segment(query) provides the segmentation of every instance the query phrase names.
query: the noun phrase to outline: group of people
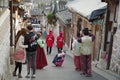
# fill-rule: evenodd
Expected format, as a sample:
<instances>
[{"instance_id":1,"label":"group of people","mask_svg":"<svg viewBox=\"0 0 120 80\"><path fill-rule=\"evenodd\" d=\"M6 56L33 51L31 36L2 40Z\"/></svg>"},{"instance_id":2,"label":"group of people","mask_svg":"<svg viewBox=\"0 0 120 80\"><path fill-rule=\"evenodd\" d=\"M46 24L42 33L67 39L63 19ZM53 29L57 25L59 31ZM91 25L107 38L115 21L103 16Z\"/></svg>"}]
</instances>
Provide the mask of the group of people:
<instances>
[{"instance_id":1,"label":"group of people","mask_svg":"<svg viewBox=\"0 0 120 80\"><path fill-rule=\"evenodd\" d=\"M17 69L18 71L18 78L22 78L21 72L22 70L22 64L25 63L26 63L27 67L27 73L26 78L30 78L30 68L32 68L32 77L34 78L36 77L35 72L36 74L36 69L41 69L48 65L48 63L45 55L44 46L46 41L46 46L47 54L51 54L52 47L54 42L54 36L52 30L49 30L49 32L46 36L46 38L45 42L43 41L42 36L42 32L38 32L36 33L33 28L32 25L29 25L25 28L23 28L19 31L18 32L15 38L15 50L19 49L20 50L24 51L25 57L23 59L17 60L15 58L15 68L13 72L13 76L17 76ZM59 52L59 49L62 50L63 44L61 47L61 43L64 44L64 38L62 32L60 32L60 34L57 39L57 46L56 46L58 49ZM60 37L60 36L62 37L62 42Z\"/></svg>"},{"instance_id":2,"label":"group of people","mask_svg":"<svg viewBox=\"0 0 120 80\"><path fill-rule=\"evenodd\" d=\"M74 41L72 45L73 46L74 56L74 61L75 69L76 71L80 71L82 72L79 74L84 75L87 77L93 76L92 75L92 74L91 70L92 72L91 67L91 61L92 47L92 43L95 39L95 36L92 34L90 32L88 28L84 28L84 29L81 34L79 33L78 32L77 37Z\"/></svg>"},{"instance_id":3,"label":"group of people","mask_svg":"<svg viewBox=\"0 0 120 80\"><path fill-rule=\"evenodd\" d=\"M23 28L19 31L18 32L17 36L16 34L16 39L15 41L16 45L15 49L18 50L16 49L22 50L24 51L25 57L23 59L19 60L15 60L15 68L13 72L13 76L17 76L16 74L17 70L18 69L19 69L18 73L18 78L22 78L21 72L22 70L22 64L26 62L27 66L27 74L26 78L29 78L30 76L30 68L32 67L33 70L32 77L35 77L36 69L37 67L37 69L41 69L46 66L48 65L44 50L44 44L42 38L41 39L42 34L41 32L37 33L35 33L33 27L30 25L28 25L27 28Z\"/></svg>"},{"instance_id":4,"label":"group of people","mask_svg":"<svg viewBox=\"0 0 120 80\"><path fill-rule=\"evenodd\" d=\"M32 68L32 77L35 78L36 69L41 69L48 65L47 60L45 55L44 46L46 42L46 49L47 55L50 55L52 50L52 47L54 43L54 38L53 31L50 29L48 34L47 34L45 38L45 42L43 41L42 36L42 32L34 32L32 25L29 25L25 28L23 28L19 31L18 32L15 39L15 47L16 51L18 49L24 51L25 56L24 58L19 60L15 60L15 68L13 72L13 76L17 76L16 73L19 68L18 74L18 78L22 78L21 72L22 70L22 64L26 62L27 66L27 74L26 78L29 78L30 76L30 68ZM81 75L90 76L92 75L91 68L91 59L92 47L92 43L95 39L95 36L92 34L90 32L88 28L85 28L80 35L80 33L77 34L77 38L74 41L72 45L73 47L74 54L74 58L75 70L77 71L81 71ZM56 40L56 46L58 50L58 55L57 53L54 59L53 58L53 63L57 66L61 66L64 60L65 54L63 50L64 41L64 37L62 32L60 32Z\"/></svg>"},{"instance_id":5,"label":"group of people","mask_svg":"<svg viewBox=\"0 0 120 80\"><path fill-rule=\"evenodd\" d=\"M46 37L46 41L47 49L47 53L48 55L51 54L52 48L54 41L54 36L52 30L49 30L49 33ZM64 42L64 37L62 32L61 31L57 37L56 42L56 46L58 50L58 54L63 48Z\"/></svg>"}]
</instances>

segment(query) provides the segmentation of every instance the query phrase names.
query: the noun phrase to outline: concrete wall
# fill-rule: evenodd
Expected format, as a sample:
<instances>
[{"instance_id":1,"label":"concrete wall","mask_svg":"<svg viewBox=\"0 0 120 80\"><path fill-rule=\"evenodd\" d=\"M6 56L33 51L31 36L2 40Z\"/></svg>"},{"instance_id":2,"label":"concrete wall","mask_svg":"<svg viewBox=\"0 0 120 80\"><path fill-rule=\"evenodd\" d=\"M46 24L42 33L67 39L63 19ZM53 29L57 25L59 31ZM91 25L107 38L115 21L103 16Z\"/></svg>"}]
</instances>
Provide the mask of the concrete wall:
<instances>
[{"instance_id":1,"label":"concrete wall","mask_svg":"<svg viewBox=\"0 0 120 80\"><path fill-rule=\"evenodd\" d=\"M119 2L118 9L116 13L118 14L117 17L117 26L116 24L117 28L117 31L114 37L113 46L112 56L111 60L111 64L110 69L120 75L120 35L119 37L120 33L120 0Z\"/></svg>"},{"instance_id":2,"label":"concrete wall","mask_svg":"<svg viewBox=\"0 0 120 80\"><path fill-rule=\"evenodd\" d=\"M10 80L10 76L9 69L10 68L9 65L10 61L9 63L10 59L9 61L10 46L10 21L9 16L10 18L10 13L8 9L6 9L4 13L0 16L0 80Z\"/></svg>"}]
</instances>

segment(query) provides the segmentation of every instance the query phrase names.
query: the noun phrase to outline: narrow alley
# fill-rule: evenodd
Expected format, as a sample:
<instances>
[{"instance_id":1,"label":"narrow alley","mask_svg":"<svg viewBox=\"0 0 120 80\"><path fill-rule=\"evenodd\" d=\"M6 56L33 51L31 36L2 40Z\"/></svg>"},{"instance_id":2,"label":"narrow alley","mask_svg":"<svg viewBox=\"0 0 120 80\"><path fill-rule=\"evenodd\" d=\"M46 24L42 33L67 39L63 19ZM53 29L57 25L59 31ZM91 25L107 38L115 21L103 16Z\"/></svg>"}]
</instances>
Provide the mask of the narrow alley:
<instances>
[{"instance_id":1,"label":"narrow alley","mask_svg":"<svg viewBox=\"0 0 120 80\"><path fill-rule=\"evenodd\" d=\"M52 54L50 55L46 55L48 63L48 67L47 65L44 69L40 70L37 70L36 73L36 78L32 79L35 80L108 80L105 78L93 71L92 77L86 77L82 75L80 75L80 72L75 71L74 66L74 65L72 56L68 55L72 53L70 53L66 52L65 60L62 66L63 67L58 67L54 66L54 63L53 65L52 61L54 57L57 53L57 49L54 44L52 51ZM27 73L26 69L26 65L23 65L23 69L22 74L23 78L13 77L12 80L30 80L30 78L25 78L26 74L27 74L26 71ZM44 50L46 50L45 48Z\"/></svg>"},{"instance_id":2,"label":"narrow alley","mask_svg":"<svg viewBox=\"0 0 120 80\"><path fill-rule=\"evenodd\" d=\"M0 0L0 80L120 80L120 25L120 0L64 0ZM33 28L32 32L39 33L40 33L41 41L44 47L45 53L45 55L47 59L48 65L42 69L37 69L35 75L35 72L31 73L31 76L36 78L33 78L26 78L27 72L27 66L28 65L24 64L21 66L22 63L20 63L19 68L19 73L16 74L15 68L17 64L16 63L15 58L14 56L17 49L16 47L17 43L16 39L18 31L22 29L23 27L26 31L27 35L30 31L26 28L30 25L32 29ZM63 65L60 67L56 67L52 62L54 58L58 53L59 49L63 49L62 48L66 51L65 55L65 59ZM52 39L53 46L51 55L46 54L46 48L47 40L45 42L46 36L51 29L54 36L54 40ZM20 41L23 46L29 46L29 44L26 45L25 42L30 40L25 40L26 37L22 37L24 38ZM58 37L60 37L60 33L62 33L62 38L59 38L61 47L58 48ZM44 60L39 58L38 62L42 62L46 61L46 59ZM85 40L89 42L84 43L84 39L86 37L90 37ZM27 60L26 53L24 56L24 60ZM92 75L90 74L89 76L89 71L91 74L91 66L92 68ZM81 69L83 70L81 72L76 70L80 70ZM87 28L87 35L85 32ZM41 46L42 50L42 51L39 52L42 53L43 49ZM38 39L39 35L36 39L37 41ZM89 70L82 69L84 68L88 69ZM29 77L29 70L28 72L28 77ZM22 75L21 72L21 67L22 69ZM82 68L79 66L82 65ZM41 34L45 34L41 36ZM34 59L35 61L35 57L34 55ZM29 49L32 50L33 48ZM23 34L23 32L20 33ZM40 66L42 65L41 63ZM75 67L76 64L76 69ZM15 71L15 76L14 74Z\"/></svg>"}]
</instances>

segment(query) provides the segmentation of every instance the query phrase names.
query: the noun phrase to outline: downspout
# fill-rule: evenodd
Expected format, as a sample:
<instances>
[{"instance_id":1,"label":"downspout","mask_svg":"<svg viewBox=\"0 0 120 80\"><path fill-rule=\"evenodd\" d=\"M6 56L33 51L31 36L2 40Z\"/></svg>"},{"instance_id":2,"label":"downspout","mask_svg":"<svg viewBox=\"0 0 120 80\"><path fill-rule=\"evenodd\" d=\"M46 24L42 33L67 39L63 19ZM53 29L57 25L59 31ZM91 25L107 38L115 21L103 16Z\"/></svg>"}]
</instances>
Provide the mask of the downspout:
<instances>
[{"instance_id":1,"label":"downspout","mask_svg":"<svg viewBox=\"0 0 120 80\"><path fill-rule=\"evenodd\" d=\"M113 41L114 35L117 29L117 25L113 25L113 30L111 34L110 43L108 54L108 60L106 69L109 70L110 66L111 59L112 53ZM115 21L116 13L117 5L117 3L115 7L114 18L114 23L117 23L117 21Z\"/></svg>"},{"instance_id":2,"label":"downspout","mask_svg":"<svg viewBox=\"0 0 120 80\"><path fill-rule=\"evenodd\" d=\"M13 9L12 4L13 4L12 0L10 0L9 3L10 15L10 46L13 46L13 39L12 41L13 36L12 33L13 35L12 28L12 22L13 24L12 19L12 15Z\"/></svg>"},{"instance_id":3,"label":"downspout","mask_svg":"<svg viewBox=\"0 0 120 80\"><path fill-rule=\"evenodd\" d=\"M104 38L105 36L104 41L104 43L103 50L106 51L107 42L108 32L108 25L110 14L109 8L109 4L108 3L107 9L107 13L105 25L105 33Z\"/></svg>"},{"instance_id":4,"label":"downspout","mask_svg":"<svg viewBox=\"0 0 120 80\"><path fill-rule=\"evenodd\" d=\"M12 26L13 23L12 18L13 8L12 4L13 6L13 0L9 0L9 4L10 16L10 62L11 66L13 63L13 54L14 50L13 43L13 24Z\"/></svg>"},{"instance_id":5,"label":"downspout","mask_svg":"<svg viewBox=\"0 0 120 80\"><path fill-rule=\"evenodd\" d=\"M108 53L108 60L106 69L109 70L110 66L111 58L112 52L113 42L113 38L115 33L117 29L117 27L115 27L114 26L113 31L111 34L110 43L110 47Z\"/></svg>"}]
</instances>

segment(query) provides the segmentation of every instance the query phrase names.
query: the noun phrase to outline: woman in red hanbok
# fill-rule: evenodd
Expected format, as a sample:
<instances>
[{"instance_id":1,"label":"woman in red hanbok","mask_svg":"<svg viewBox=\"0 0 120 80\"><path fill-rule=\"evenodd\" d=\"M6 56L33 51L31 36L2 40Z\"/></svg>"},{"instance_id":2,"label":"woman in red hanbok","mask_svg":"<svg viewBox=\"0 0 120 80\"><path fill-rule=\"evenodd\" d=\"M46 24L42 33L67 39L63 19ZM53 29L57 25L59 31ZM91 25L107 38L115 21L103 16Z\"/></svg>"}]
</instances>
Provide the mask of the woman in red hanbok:
<instances>
[{"instance_id":1,"label":"woman in red hanbok","mask_svg":"<svg viewBox=\"0 0 120 80\"><path fill-rule=\"evenodd\" d=\"M48 65L45 53L44 48L44 43L42 39L41 38L42 35L43 34L39 33L38 34L39 39L37 41L39 46L38 46L36 60L36 69L41 69Z\"/></svg>"}]
</instances>

